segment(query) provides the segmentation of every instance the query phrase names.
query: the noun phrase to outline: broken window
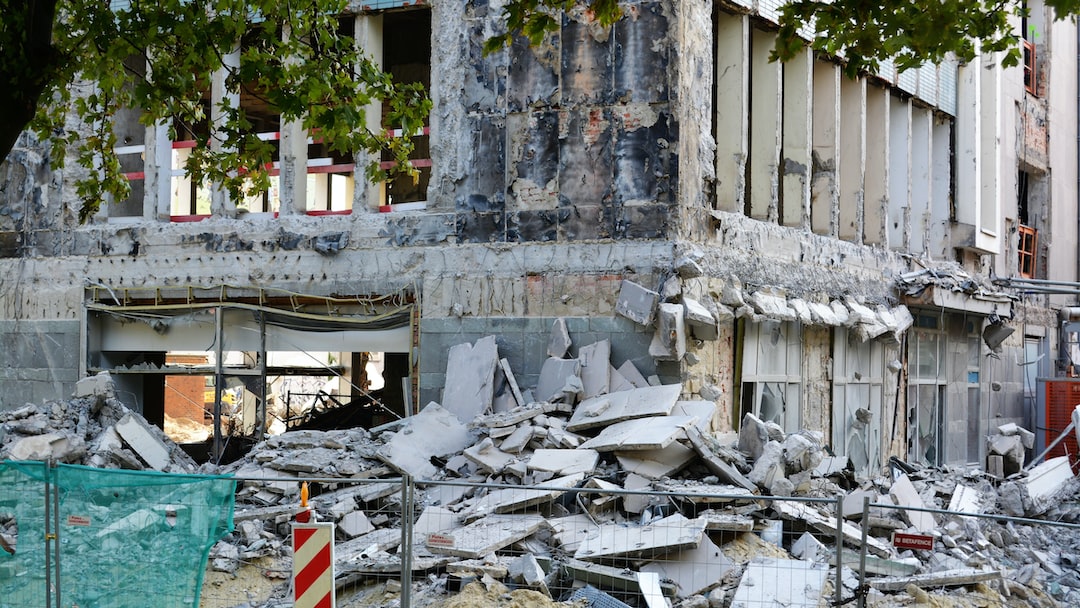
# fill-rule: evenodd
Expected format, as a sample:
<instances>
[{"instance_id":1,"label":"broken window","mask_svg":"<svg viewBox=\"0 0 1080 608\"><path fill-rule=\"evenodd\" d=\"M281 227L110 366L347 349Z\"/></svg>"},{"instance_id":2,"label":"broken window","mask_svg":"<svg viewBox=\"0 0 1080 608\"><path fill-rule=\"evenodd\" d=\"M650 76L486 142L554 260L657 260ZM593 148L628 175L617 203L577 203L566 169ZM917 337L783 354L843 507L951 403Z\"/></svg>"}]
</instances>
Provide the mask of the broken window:
<instances>
[{"instance_id":1,"label":"broken window","mask_svg":"<svg viewBox=\"0 0 1080 608\"><path fill-rule=\"evenodd\" d=\"M388 422L410 413L414 389L410 345L412 341L411 302L405 294L375 299L357 298L351 301L311 296L272 296L264 290L260 298L168 301L161 297L142 299L125 297L122 304L109 295L89 301L87 369L91 373L110 371L122 400L198 456L218 460L234 458L262 436L297 428L332 428L367 427Z\"/></svg>"},{"instance_id":2,"label":"broken window","mask_svg":"<svg viewBox=\"0 0 1080 608\"><path fill-rule=\"evenodd\" d=\"M875 474L880 464L882 402L884 391L884 347L875 340L859 341L854 333L842 328L837 328L834 335L833 404L833 446L837 453L847 455L857 475L866 476Z\"/></svg>"},{"instance_id":3,"label":"broken window","mask_svg":"<svg viewBox=\"0 0 1080 608\"><path fill-rule=\"evenodd\" d=\"M938 465L942 463L942 435L940 431L941 419L940 413L944 406L945 391L943 374L944 340L939 328L939 317L919 314L909 339L908 422L909 459L920 464Z\"/></svg>"},{"instance_id":4,"label":"broken window","mask_svg":"<svg viewBox=\"0 0 1080 608\"><path fill-rule=\"evenodd\" d=\"M774 321L769 320L756 323L746 322L742 350L742 411L752 413L760 419L777 423L787 432L794 432L800 429L801 337L801 328L798 323Z\"/></svg>"},{"instance_id":5,"label":"broken window","mask_svg":"<svg viewBox=\"0 0 1080 608\"><path fill-rule=\"evenodd\" d=\"M1038 243L1038 232L1032 224L1032 216L1029 196L1032 179L1027 171L1019 170L1017 181L1017 191L1018 241L1017 245L1018 255L1018 274L1025 278L1036 278Z\"/></svg>"}]
</instances>

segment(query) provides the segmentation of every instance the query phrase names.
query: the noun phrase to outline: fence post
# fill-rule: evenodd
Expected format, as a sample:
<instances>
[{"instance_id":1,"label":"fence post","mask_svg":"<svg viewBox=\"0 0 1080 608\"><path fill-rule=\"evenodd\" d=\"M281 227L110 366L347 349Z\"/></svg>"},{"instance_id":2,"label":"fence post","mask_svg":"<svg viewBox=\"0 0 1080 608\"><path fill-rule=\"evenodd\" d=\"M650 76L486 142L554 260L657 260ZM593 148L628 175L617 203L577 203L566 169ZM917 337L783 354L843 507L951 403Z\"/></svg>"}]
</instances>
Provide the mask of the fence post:
<instances>
[{"instance_id":1,"label":"fence post","mask_svg":"<svg viewBox=\"0 0 1080 608\"><path fill-rule=\"evenodd\" d=\"M869 511L870 497L867 495L863 497L863 504L861 526L861 541L860 554L859 577L859 583L857 593L858 608L865 608L866 592L865 584L866 562L867 551L866 547L869 527Z\"/></svg>"},{"instance_id":2,"label":"fence post","mask_svg":"<svg viewBox=\"0 0 1080 608\"><path fill-rule=\"evenodd\" d=\"M843 525L844 521L843 512L843 497L837 497L836 502L836 545L837 549L836 556L835 602L836 607L844 604L843 595L842 575L843 565Z\"/></svg>"},{"instance_id":3,"label":"fence post","mask_svg":"<svg viewBox=\"0 0 1080 608\"><path fill-rule=\"evenodd\" d=\"M414 508L413 496L414 492L412 475L403 475L402 480L401 535L401 571L400 575L401 581L401 608L409 608L411 604L411 569L412 563Z\"/></svg>"}]
</instances>

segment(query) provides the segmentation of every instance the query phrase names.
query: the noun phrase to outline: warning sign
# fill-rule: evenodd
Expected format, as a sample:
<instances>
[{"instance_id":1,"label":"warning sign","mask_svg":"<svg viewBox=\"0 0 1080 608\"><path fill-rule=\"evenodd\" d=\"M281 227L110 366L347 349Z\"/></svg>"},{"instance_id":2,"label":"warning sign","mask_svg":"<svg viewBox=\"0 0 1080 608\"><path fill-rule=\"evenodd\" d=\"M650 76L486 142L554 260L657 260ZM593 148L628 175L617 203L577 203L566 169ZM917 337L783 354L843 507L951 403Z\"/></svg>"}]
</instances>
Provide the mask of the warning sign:
<instances>
[{"instance_id":1,"label":"warning sign","mask_svg":"<svg viewBox=\"0 0 1080 608\"><path fill-rule=\"evenodd\" d=\"M91 520L89 516L77 515L67 515L67 525L72 526L89 527L91 524Z\"/></svg>"},{"instance_id":2,"label":"warning sign","mask_svg":"<svg viewBox=\"0 0 1080 608\"><path fill-rule=\"evenodd\" d=\"M428 547L434 547L453 548L455 544L454 537L435 533L433 533L428 536L426 543Z\"/></svg>"},{"instance_id":3,"label":"warning sign","mask_svg":"<svg viewBox=\"0 0 1080 608\"><path fill-rule=\"evenodd\" d=\"M933 550L933 536L927 535L894 532L892 542L893 546L899 549L928 550Z\"/></svg>"}]
</instances>

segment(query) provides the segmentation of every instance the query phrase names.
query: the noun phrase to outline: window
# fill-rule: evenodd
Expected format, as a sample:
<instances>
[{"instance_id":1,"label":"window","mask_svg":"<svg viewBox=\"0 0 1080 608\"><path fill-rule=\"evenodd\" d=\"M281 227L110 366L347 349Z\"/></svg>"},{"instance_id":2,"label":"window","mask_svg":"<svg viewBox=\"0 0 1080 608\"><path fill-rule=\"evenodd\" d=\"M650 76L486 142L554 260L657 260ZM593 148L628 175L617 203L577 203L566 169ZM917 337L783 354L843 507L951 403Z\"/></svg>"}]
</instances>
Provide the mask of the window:
<instances>
[{"instance_id":1,"label":"window","mask_svg":"<svg viewBox=\"0 0 1080 608\"><path fill-rule=\"evenodd\" d=\"M940 319L935 316L919 314L916 319L916 325L909 342L908 419L908 434L909 458L918 464L937 465L943 462L942 451L941 412L945 402L944 358L945 346L944 336L938 329Z\"/></svg>"},{"instance_id":2,"label":"window","mask_svg":"<svg viewBox=\"0 0 1080 608\"><path fill-rule=\"evenodd\" d=\"M859 341L853 333L844 328L836 328L834 336L833 357L833 445L837 453L847 455L857 475L863 477L875 474L880 464L882 402L884 391L883 377L884 371L884 348L881 343L873 340Z\"/></svg>"},{"instance_id":3,"label":"window","mask_svg":"<svg viewBox=\"0 0 1080 608\"><path fill-rule=\"evenodd\" d=\"M1018 275L1027 278L1036 278L1037 264L1037 231L1033 226L1030 199L1030 187L1033 181L1037 183L1028 172L1022 170L1018 172L1017 181L1018 241Z\"/></svg>"},{"instance_id":4,"label":"window","mask_svg":"<svg viewBox=\"0 0 1080 608\"><path fill-rule=\"evenodd\" d=\"M1039 95L1036 47L1034 43L1028 40L1022 41L1023 49L1024 83L1026 91L1033 95Z\"/></svg>"},{"instance_id":5,"label":"window","mask_svg":"<svg viewBox=\"0 0 1080 608\"><path fill-rule=\"evenodd\" d=\"M1018 248L1018 271L1021 276L1027 278L1035 278L1036 270L1037 233L1035 229L1028 226L1020 225L1018 228L1019 237Z\"/></svg>"},{"instance_id":6,"label":"window","mask_svg":"<svg viewBox=\"0 0 1080 608\"><path fill-rule=\"evenodd\" d=\"M742 410L744 414L750 412L762 420L778 423L787 433L800 430L801 362L801 327L795 322L764 321L759 323L746 323L742 351Z\"/></svg>"}]
</instances>

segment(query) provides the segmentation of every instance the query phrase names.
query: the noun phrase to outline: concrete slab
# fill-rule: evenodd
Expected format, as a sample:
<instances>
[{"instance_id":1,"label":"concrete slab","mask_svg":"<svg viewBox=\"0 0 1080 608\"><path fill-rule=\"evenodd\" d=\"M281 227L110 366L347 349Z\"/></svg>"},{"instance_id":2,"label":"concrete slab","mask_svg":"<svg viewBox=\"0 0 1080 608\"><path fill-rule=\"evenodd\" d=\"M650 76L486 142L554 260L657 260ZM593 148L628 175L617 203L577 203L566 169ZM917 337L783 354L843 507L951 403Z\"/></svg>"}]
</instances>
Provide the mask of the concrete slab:
<instances>
[{"instance_id":1,"label":"concrete slab","mask_svg":"<svg viewBox=\"0 0 1080 608\"><path fill-rule=\"evenodd\" d=\"M688 519L680 513L672 515L643 526L627 526L615 524L602 524L598 533L581 543L574 555L575 559L596 560L615 557L652 557L669 553L673 551L697 547L704 535L705 521L700 519Z\"/></svg>"},{"instance_id":2,"label":"concrete slab","mask_svg":"<svg viewBox=\"0 0 1080 608\"><path fill-rule=\"evenodd\" d=\"M547 525L545 518L539 515L490 515L465 526L430 534L425 541L425 546L434 553L470 558L477 558L510 545L529 536Z\"/></svg>"},{"instance_id":3,"label":"concrete slab","mask_svg":"<svg viewBox=\"0 0 1080 608\"><path fill-rule=\"evenodd\" d=\"M649 326L652 322L655 310L659 301L659 294L631 281L623 280L620 287L620 291L615 308L615 312L642 326Z\"/></svg>"},{"instance_id":4,"label":"concrete slab","mask_svg":"<svg viewBox=\"0 0 1080 608\"><path fill-rule=\"evenodd\" d=\"M609 387L608 392L611 393L620 392L634 389L636 387L613 366L609 364Z\"/></svg>"},{"instance_id":5,"label":"concrete slab","mask_svg":"<svg viewBox=\"0 0 1080 608\"><path fill-rule=\"evenodd\" d=\"M926 508L925 504L906 474L901 476L895 481L890 489L889 494L898 506L903 507ZM900 509L911 526L922 532L927 533L935 529L937 524L933 514L922 511L916 511L909 509Z\"/></svg>"},{"instance_id":6,"label":"concrete slab","mask_svg":"<svg viewBox=\"0 0 1080 608\"><path fill-rule=\"evenodd\" d=\"M663 449L679 438L685 438L685 429L696 422L696 418L685 416L658 416L623 421L604 428L599 435L582 443L580 448L588 448L603 452L622 450L650 450Z\"/></svg>"},{"instance_id":7,"label":"concrete slab","mask_svg":"<svg viewBox=\"0 0 1080 608\"><path fill-rule=\"evenodd\" d=\"M748 456L751 460L755 460L759 458L769 440L769 433L768 428L765 423L751 413L744 414L739 430L738 449Z\"/></svg>"},{"instance_id":8,"label":"concrete slab","mask_svg":"<svg viewBox=\"0 0 1080 608\"><path fill-rule=\"evenodd\" d=\"M773 500L772 506L783 518L793 521L801 521L834 539L837 529L835 516L827 517L815 508L807 504ZM860 528L844 521L841 529L844 543L857 549L862 546L862 537ZM869 552L879 557L888 558L893 557L894 553L891 546L873 537L867 537L866 547Z\"/></svg>"},{"instance_id":9,"label":"concrete slab","mask_svg":"<svg viewBox=\"0 0 1080 608\"><path fill-rule=\"evenodd\" d=\"M674 480L668 479L655 482L656 489L660 491L680 494L683 498L699 504L739 502L752 501L758 498L743 488L732 485L716 484L707 484L698 482Z\"/></svg>"},{"instance_id":10,"label":"concrete slab","mask_svg":"<svg viewBox=\"0 0 1080 608\"><path fill-rule=\"evenodd\" d=\"M842 560L844 565L856 570L860 566L865 556L865 565L867 573L883 576L909 576L915 573L922 564L917 557L889 560L868 555L862 556L860 552L844 548L842 552Z\"/></svg>"},{"instance_id":11,"label":"concrete slab","mask_svg":"<svg viewBox=\"0 0 1080 608\"><path fill-rule=\"evenodd\" d=\"M564 358L569 351L572 343L564 318L557 318L552 325L549 342L547 350L547 356L555 358Z\"/></svg>"},{"instance_id":12,"label":"concrete slab","mask_svg":"<svg viewBox=\"0 0 1080 608\"><path fill-rule=\"evenodd\" d=\"M499 360L499 364L507 384L514 399L515 407L519 407L527 405L523 395L517 382L507 358L503 358Z\"/></svg>"},{"instance_id":13,"label":"concrete slab","mask_svg":"<svg viewBox=\"0 0 1080 608\"><path fill-rule=\"evenodd\" d=\"M584 478L584 473L575 473L544 482L541 487L535 487L507 488L495 490L476 500L467 513L462 516L469 521L494 513L501 514L518 512L526 508L552 501L580 483Z\"/></svg>"},{"instance_id":14,"label":"concrete slab","mask_svg":"<svg viewBox=\"0 0 1080 608\"><path fill-rule=\"evenodd\" d=\"M490 438L484 438L478 443L462 451L462 454L482 470L491 473L496 474L502 471L512 462L516 460L516 456L503 451L495 447Z\"/></svg>"},{"instance_id":15,"label":"concrete slab","mask_svg":"<svg viewBox=\"0 0 1080 608\"><path fill-rule=\"evenodd\" d=\"M696 453L693 449L678 442L673 442L664 448L656 450L640 450L624 452L616 451L615 455L621 467L625 471L651 479L658 479L671 476L681 470L695 459Z\"/></svg>"},{"instance_id":16,"label":"concrete slab","mask_svg":"<svg viewBox=\"0 0 1080 608\"><path fill-rule=\"evenodd\" d=\"M681 384L668 384L603 395L584 400L578 404L566 427L567 431L576 432L635 418L666 415L672 411L682 390Z\"/></svg>"},{"instance_id":17,"label":"concrete slab","mask_svg":"<svg viewBox=\"0 0 1080 608\"><path fill-rule=\"evenodd\" d=\"M617 368L617 371L631 383L636 388L646 388L651 386L648 381L631 361L627 360Z\"/></svg>"},{"instance_id":18,"label":"concrete slab","mask_svg":"<svg viewBox=\"0 0 1080 608\"><path fill-rule=\"evenodd\" d=\"M534 398L538 401L550 401L555 397L560 395L563 388L572 377L576 377L580 372L580 362L576 359L563 359L551 357L546 360L542 366L537 386L534 392Z\"/></svg>"},{"instance_id":19,"label":"concrete slab","mask_svg":"<svg viewBox=\"0 0 1080 608\"><path fill-rule=\"evenodd\" d=\"M461 452L475 440L466 427L454 414L432 401L418 414L406 418L398 431L394 433L376 453L377 457L394 469L417 479L431 479L438 469L430 463L432 456L443 457Z\"/></svg>"},{"instance_id":20,"label":"concrete slab","mask_svg":"<svg viewBox=\"0 0 1080 608\"><path fill-rule=\"evenodd\" d=\"M467 423L473 420L476 416L491 410L494 386L494 373L499 360L495 336L489 336L479 339L473 346L467 343L454 346L449 349L444 386L441 405L447 410L455 414L461 422Z\"/></svg>"},{"instance_id":21,"label":"concrete slab","mask_svg":"<svg viewBox=\"0 0 1080 608\"><path fill-rule=\"evenodd\" d=\"M550 449L542 448L534 451L528 461L529 469L552 472L561 475L568 475L576 473L590 473L594 471L599 460L599 452L591 449Z\"/></svg>"},{"instance_id":22,"label":"concrete slab","mask_svg":"<svg viewBox=\"0 0 1080 608\"><path fill-rule=\"evenodd\" d=\"M926 573L915 575L878 578L872 578L867 581L870 586L881 591L899 591L905 589L909 583L921 588L959 586L1001 580L1002 570L983 570L968 568Z\"/></svg>"},{"instance_id":23,"label":"concrete slab","mask_svg":"<svg viewBox=\"0 0 1080 608\"><path fill-rule=\"evenodd\" d=\"M534 426L526 425L517 428L499 444L499 449L505 452L517 454L522 452L534 435Z\"/></svg>"},{"instance_id":24,"label":"concrete slab","mask_svg":"<svg viewBox=\"0 0 1080 608\"><path fill-rule=\"evenodd\" d=\"M163 471L170 465L170 456L168 448L156 437L150 431L143 420L127 413L115 425L116 431L127 445L145 462L153 469L159 471Z\"/></svg>"},{"instance_id":25,"label":"concrete slab","mask_svg":"<svg viewBox=\"0 0 1080 608\"><path fill-rule=\"evenodd\" d=\"M438 506L425 507L412 526L413 538L422 542L428 535L445 530L451 529L459 525L459 519L456 513L444 507Z\"/></svg>"},{"instance_id":26,"label":"concrete slab","mask_svg":"<svg viewBox=\"0 0 1080 608\"><path fill-rule=\"evenodd\" d=\"M610 377L610 341L603 340L580 348L578 354L578 359L581 365L580 372L583 388L583 397L587 399L593 397L609 393Z\"/></svg>"},{"instance_id":27,"label":"concrete slab","mask_svg":"<svg viewBox=\"0 0 1080 608\"><path fill-rule=\"evenodd\" d=\"M1028 496L1031 500L1034 511L1038 513L1044 511L1051 506L1050 500L1073 475L1068 456L1062 456L1047 460L1028 471L1027 477L1021 480L1026 489Z\"/></svg>"},{"instance_id":28,"label":"concrete slab","mask_svg":"<svg viewBox=\"0 0 1080 608\"><path fill-rule=\"evenodd\" d=\"M626 512L634 514L641 514L650 503L652 499L649 495L643 494L621 494L623 508ZM628 473L623 482L623 489L631 491L645 491L651 489L652 484L652 480L634 473Z\"/></svg>"},{"instance_id":29,"label":"concrete slab","mask_svg":"<svg viewBox=\"0 0 1080 608\"><path fill-rule=\"evenodd\" d=\"M568 516L548 519L556 545L564 551L571 554L575 552L581 543L590 535L598 533L600 527L586 514L576 514Z\"/></svg>"},{"instance_id":30,"label":"concrete slab","mask_svg":"<svg viewBox=\"0 0 1080 608\"><path fill-rule=\"evenodd\" d=\"M822 599L822 594L828 574L828 566L799 560L791 560L759 557L751 560L746 569L731 604L733 607L750 608L781 606L788 608L817 608Z\"/></svg>"},{"instance_id":31,"label":"concrete slab","mask_svg":"<svg viewBox=\"0 0 1080 608\"><path fill-rule=\"evenodd\" d=\"M715 402L703 400L687 400L683 401L677 401L670 414L674 415L695 416L698 420L696 427L703 433L708 433L712 432L715 419L718 409Z\"/></svg>"},{"instance_id":32,"label":"concrete slab","mask_svg":"<svg viewBox=\"0 0 1080 608\"><path fill-rule=\"evenodd\" d=\"M664 556L663 560L647 563L640 568L642 572L656 573L663 579L672 581L678 590L678 597L686 597L703 594L721 582L723 578L734 566L734 562L724 554L706 535L697 547L683 550Z\"/></svg>"},{"instance_id":33,"label":"concrete slab","mask_svg":"<svg viewBox=\"0 0 1080 608\"><path fill-rule=\"evenodd\" d=\"M660 584L660 575L654 572L648 572L638 571L637 576L641 594L644 597L646 608L669 608L668 602L664 596Z\"/></svg>"},{"instance_id":34,"label":"concrete slab","mask_svg":"<svg viewBox=\"0 0 1080 608\"><path fill-rule=\"evenodd\" d=\"M346 538L353 538L371 532L375 529L364 512L360 510L355 510L346 514L337 524L337 529L341 531Z\"/></svg>"},{"instance_id":35,"label":"concrete slab","mask_svg":"<svg viewBox=\"0 0 1080 608\"><path fill-rule=\"evenodd\" d=\"M712 509L707 509L698 513L698 517L706 521L706 529L714 531L725 531L748 532L754 530L755 525L755 521L752 517L719 511Z\"/></svg>"},{"instance_id":36,"label":"concrete slab","mask_svg":"<svg viewBox=\"0 0 1080 608\"><path fill-rule=\"evenodd\" d=\"M687 429L687 436L695 452L701 457L702 461L711 472L716 475L723 481L737 485L749 491L754 492L758 490L757 485L741 473L736 466L714 451L709 439L712 435L701 432L697 427Z\"/></svg>"},{"instance_id":37,"label":"concrete slab","mask_svg":"<svg viewBox=\"0 0 1080 608\"><path fill-rule=\"evenodd\" d=\"M660 361L677 361L682 359L686 351L686 329L684 319L684 309L681 305L669 303L660 303L658 312L657 328L649 348L649 355Z\"/></svg>"},{"instance_id":38,"label":"concrete slab","mask_svg":"<svg viewBox=\"0 0 1080 608\"><path fill-rule=\"evenodd\" d=\"M568 575L576 581L589 584L584 589L591 589L591 584L616 592L636 594L640 592L640 585L637 578L637 572L628 568L624 568L609 566L587 562L571 558L565 560L562 564ZM668 581L661 580L661 587L666 597L676 597L677 591L674 584ZM605 598L605 604L584 604L588 606L603 606L607 608L613 608L615 604L606 603L609 599ZM613 601L618 601L609 597Z\"/></svg>"},{"instance_id":39,"label":"concrete slab","mask_svg":"<svg viewBox=\"0 0 1080 608\"><path fill-rule=\"evenodd\" d=\"M955 512L966 513L982 513L982 502L978 490L962 484L957 484L950 500L949 505L947 510Z\"/></svg>"}]
</instances>

